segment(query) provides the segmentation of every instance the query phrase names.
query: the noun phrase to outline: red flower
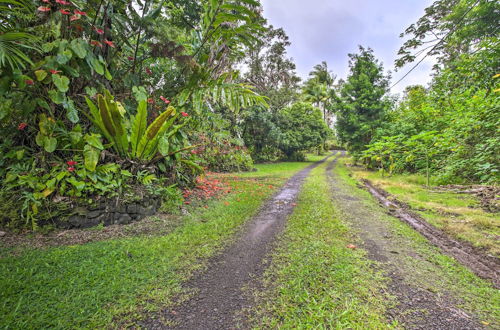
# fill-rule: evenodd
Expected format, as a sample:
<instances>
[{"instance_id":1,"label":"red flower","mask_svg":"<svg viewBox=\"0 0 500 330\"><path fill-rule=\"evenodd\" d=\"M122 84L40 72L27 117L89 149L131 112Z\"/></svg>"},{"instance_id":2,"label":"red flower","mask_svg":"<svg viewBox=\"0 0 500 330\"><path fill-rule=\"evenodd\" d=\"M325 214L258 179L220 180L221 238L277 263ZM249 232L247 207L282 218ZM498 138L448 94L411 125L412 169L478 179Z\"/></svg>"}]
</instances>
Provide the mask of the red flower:
<instances>
[{"instance_id":1,"label":"red flower","mask_svg":"<svg viewBox=\"0 0 500 330\"><path fill-rule=\"evenodd\" d=\"M37 8L38 11L45 12L51 11L51 8L49 7L45 7L41 6Z\"/></svg>"},{"instance_id":2,"label":"red flower","mask_svg":"<svg viewBox=\"0 0 500 330\"><path fill-rule=\"evenodd\" d=\"M70 18L70 20L71 22L76 20L80 19L80 17L76 15L72 15Z\"/></svg>"},{"instance_id":3,"label":"red flower","mask_svg":"<svg viewBox=\"0 0 500 330\"><path fill-rule=\"evenodd\" d=\"M170 100L166 99L164 96L160 96L160 98L164 103L169 104L170 102Z\"/></svg>"},{"instance_id":4,"label":"red flower","mask_svg":"<svg viewBox=\"0 0 500 330\"><path fill-rule=\"evenodd\" d=\"M129 56L126 58L130 61L133 61L134 59L134 57L130 56Z\"/></svg>"},{"instance_id":5,"label":"red flower","mask_svg":"<svg viewBox=\"0 0 500 330\"><path fill-rule=\"evenodd\" d=\"M23 122L18 125L18 130L24 130L28 125L27 123Z\"/></svg>"},{"instance_id":6,"label":"red flower","mask_svg":"<svg viewBox=\"0 0 500 330\"><path fill-rule=\"evenodd\" d=\"M71 12L65 9L60 9L59 12L64 15L70 15L71 13Z\"/></svg>"},{"instance_id":7,"label":"red flower","mask_svg":"<svg viewBox=\"0 0 500 330\"><path fill-rule=\"evenodd\" d=\"M91 40L90 43L93 47L94 46L102 47L102 45L99 41Z\"/></svg>"},{"instance_id":8,"label":"red flower","mask_svg":"<svg viewBox=\"0 0 500 330\"><path fill-rule=\"evenodd\" d=\"M152 73L152 71L148 68L145 69L145 70L148 75L151 75Z\"/></svg>"},{"instance_id":9,"label":"red flower","mask_svg":"<svg viewBox=\"0 0 500 330\"><path fill-rule=\"evenodd\" d=\"M71 160L66 162L68 164L66 165L73 166L79 164L75 161Z\"/></svg>"},{"instance_id":10,"label":"red flower","mask_svg":"<svg viewBox=\"0 0 500 330\"><path fill-rule=\"evenodd\" d=\"M181 112L181 114L183 117L187 117L190 115L185 112Z\"/></svg>"},{"instance_id":11,"label":"red flower","mask_svg":"<svg viewBox=\"0 0 500 330\"><path fill-rule=\"evenodd\" d=\"M155 103L153 102L155 101L151 98L148 98L147 102L151 104Z\"/></svg>"},{"instance_id":12,"label":"red flower","mask_svg":"<svg viewBox=\"0 0 500 330\"><path fill-rule=\"evenodd\" d=\"M115 46L113 42L106 39L105 38L104 43L111 47L115 48Z\"/></svg>"},{"instance_id":13,"label":"red flower","mask_svg":"<svg viewBox=\"0 0 500 330\"><path fill-rule=\"evenodd\" d=\"M104 34L104 30L102 29L96 28L95 26L94 30L95 28L96 33L100 34L100 35Z\"/></svg>"},{"instance_id":14,"label":"red flower","mask_svg":"<svg viewBox=\"0 0 500 330\"><path fill-rule=\"evenodd\" d=\"M50 69L49 71L53 74L57 74L62 72L58 70L57 70Z\"/></svg>"},{"instance_id":15,"label":"red flower","mask_svg":"<svg viewBox=\"0 0 500 330\"><path fill-rule=\"evenodd\" d=\"M83 16L87 16L87 13L86 12L75 9L74 12L76 14Z\"/></svg>"},{"instance_id":16,"label":"red flower","mask_svg":"<svg viewBox=\"0 0 500 330\"><path fill-rule=\"evenodd\" d=\"M71 3L64 0L55 0L56 2L57 3L61 5L70 5Z\"/></svg>"},{"instance_id":17,"label":"red flower","mask_svg":"<svg viewBox=\"0 0 500 330\"><path fill-rule=\"evenodd\" d=\"M73 167L69 167L66 169L70 172L76 171L75 170L75 168Z\"/></svg>"},{"instance_id":18,"label":"red flower","mask_svg":"<svg viewBox=\"0 0 500 330\"><path fill-rule=\"evenodd\" d=\"M30 79L29 79L24 82L28 85L33 85L34 83L34 81Z\"/></svg>"}]
</instances>

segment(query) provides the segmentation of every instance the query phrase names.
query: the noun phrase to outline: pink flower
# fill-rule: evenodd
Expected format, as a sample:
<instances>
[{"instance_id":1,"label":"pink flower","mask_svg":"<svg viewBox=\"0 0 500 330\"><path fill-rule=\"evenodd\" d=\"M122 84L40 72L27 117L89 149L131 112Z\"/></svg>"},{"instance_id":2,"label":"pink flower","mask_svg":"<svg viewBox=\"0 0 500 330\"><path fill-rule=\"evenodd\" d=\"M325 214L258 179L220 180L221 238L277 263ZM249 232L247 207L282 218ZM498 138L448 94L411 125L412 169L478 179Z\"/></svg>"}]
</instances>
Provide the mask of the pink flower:
<instances>
[{"instance_id":1,"label":"pink flower","mask_svg":"<svg viewBox=\"0 0 500 330\"><path fill-rule=\"evenodd\" d=\"M75 168L73 167L69 167L66 169L70 172L76 171L75 170Z\"/></svg>"},{"instance_id":2,"label":"pink flower","mask_svg":"<svg viewBox=\"0 0 500 330\"><path fill-rule=\"evenodd\" d=\"M145 69L145 70L148 75L151 75L152 73L152 71L148 68Z\"/></svg>"},{"instance_id":3,"label":"pink flower","mask_svg":"<svg viewBox=\"0 0 500 330\"><path fill-rule=\"evenodd\" d=\"M70 5L71 3L64 0L55 0L56 2L57 3L61 5Z\"/></svg>"},{"instance_id":4,"label":"pink flower","mask_svg":"<svg viewBox=\"0 0 500 330\"><path fill-rule=\"evenodd\" d=\"M42 0L42 2L46 3L50 3L50 0Z\"/></svg>"},{"instance_id":5,"label":"pink flower","mask_svg":"<svg viewBox=\"0 0 500 330\"><path fill-rule=\"evenodd\" d=\"M147 102L150 104L154 104L154 100L152 98L148 98Z\"/></svg>"},{"instance_id":6,"label":"pink flower","mask_svg":"<svg viewBox=\"0 0 500 330\"><path fill-rule=\"evenodd\" d=\"M49 71L53 74L57 74L62 72L58 70L57 70L50 69Z\"/></svg>"},{"instance_id":7,"label":"pink flower","mask_svg":"<svg viewBox=\"0 0 500 330\"><path fill-rule=\"evenodd\" d=\"M73 160L68 161L67 162L66 161L67 165L72 166L79 164L75 161Z\"/></svg>"},{"instance_id":8,"label":"pink flower","mask_svg":"<svg viewBox=\"0 0 500 330\"><path fill-rule=\"evenodd\" d=\"M87 16L87 13L86 12L75 9L74 12L75 14L83 16Z\"/></svg>"},{"instance_id":9,"label":"pink flower","mask_svg":"<svg viewBox=\"0 0 500 330\"><path fill-rule=\"evenodd\" d=\"M185 112L181 112L181 114L183 117L187 117L190 115Z\"/></svg>"},{"instance_id":10,"label":"pink flower","mask_svg":"<svg viewBox=\"0 0 500 330\"><path fill-rule=\"evenodd\" d=\"M49 7L45 7L41 6L37 8L37 10L43 12L47 12L51 11L51 8Z\"/></svg>"},{"instance_id":11,"label":"pink flower","mask_svg":"<svg viewBox=\"0 0 500 330\"><path fill-rule=\"evenodd\" d=\"M105 38L104 43L111 47L115 48L115 46L113 42L106 39Z\"/></svg>"},{"instance_id":12,"label":"pink flower","mask_svg":"<svg viewBox=\"0 0 500 330\"><path fill-rule=\"evenodd\" d=\"M70 11L69 11L65 9L60 9L59 12L64 15L69 15L71 14Z\"/></svg>"},{"instance_id":13,"label":"pink flower","mask_svg":"<svg viewBox=\"0 0 500 330\"><path fill-rule=\"evenodd\" d=\"M76 15L72 15L70 18L70 20L71 22L76 20L80 19L80 17Z\"/></svg>"},{"instance_id":14,"label":"pink flower","mask_svg":"<svg viewBox=\"0 0 500 330\"><path fill-rule=\"evenodd\" d=\"M94 28L96 32L97 33L101 35L104 34L104 30L102 29L100 29L96 27L97 28Z\"/></svg>"},{"instance_id":15,"label":"pink flower","mask_svg":"<svg viewBox=\"0 0 500 330\"><path fill-rule=\"evenodd\" d=\"M164 103L169 104L170 102L170 100L166 99L164 96L160 96L160 98Z\"/></svg>"},{"instance_id":16,"label":"pink flower","mask_svg":"<svg viewBox=\"0 0 500 330\"><path fill-rule=\"evenodd\" d=\"M33 85L34 83L34 81L30 79L29 79L24 82L28 85Z\"/></svg>"},{"instance_id":17,"label":"pink flower","mask_svg":"<svg viewBox=\"0 0 500 330\"><path fill-rule=\"evenodd\" d=\"M24 130L28 125L27 123L23 122L18 125L18 130Z\"/></svg>"}]
</instances>

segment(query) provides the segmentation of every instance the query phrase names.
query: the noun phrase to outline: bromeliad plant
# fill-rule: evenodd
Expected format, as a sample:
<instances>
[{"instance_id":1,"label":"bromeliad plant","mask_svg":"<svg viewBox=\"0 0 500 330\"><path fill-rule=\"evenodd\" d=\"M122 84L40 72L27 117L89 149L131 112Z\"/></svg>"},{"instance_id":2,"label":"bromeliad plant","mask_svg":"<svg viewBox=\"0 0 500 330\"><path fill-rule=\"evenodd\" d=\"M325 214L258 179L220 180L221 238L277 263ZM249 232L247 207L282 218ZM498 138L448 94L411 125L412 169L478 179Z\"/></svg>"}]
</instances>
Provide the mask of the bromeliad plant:
<instances>
[{"instance_id":1,"label":"bromeliad plant","mask_svg":"<svg viewBox=\"0 0 500 330\"><path fill-rule=\"evenodd\" d=\"M188 150L196 146L191 146L174 150L171 150L171 140L179 131L183 127L189 122L189 118L185 119L181 124L175 125L174 124L181 114L178 114L174 107L170 106L163 112L148 126L147 123L147 101L143 100L139 101L135 116L128 117L124 108L120 102L114 100L114 98L107 89L103 95L97 95L97 106L88 98L85 99L91 112L87 116L112 145L113 150L123 158L134 160L150 164L159 160L164 156L171 156L183 151ZM183 112L182 117L187 117Z\"/></svg>"}]
</instances>

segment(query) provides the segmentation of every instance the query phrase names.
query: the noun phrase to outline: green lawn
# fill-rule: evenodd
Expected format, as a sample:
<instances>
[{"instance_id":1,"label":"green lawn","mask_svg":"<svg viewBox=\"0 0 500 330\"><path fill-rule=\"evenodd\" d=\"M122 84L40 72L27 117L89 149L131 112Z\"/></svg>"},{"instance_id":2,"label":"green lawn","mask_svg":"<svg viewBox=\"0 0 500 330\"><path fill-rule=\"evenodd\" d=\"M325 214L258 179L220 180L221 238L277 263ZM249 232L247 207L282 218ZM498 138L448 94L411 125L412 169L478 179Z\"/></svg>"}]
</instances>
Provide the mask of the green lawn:
<instances>
[{"instance_id":1,"label":"green lawn","mask_svg":"<svg viewBox=\"0 0 500 330\"><path fill-rule=\"evenodd\" d=\"M207 208L191 208L192 215L184 217L182 225L166 236L123 238L78 245L27 251L20 256L6 256L0 259L0 323L4 328L31 328L36 329L59 328L96 328L125 325L131 320L139 318L147 311L153 311L168 304L174 296L180 294L180 286L197 269L203 267L206 260L228 243L239 226L256 212L263 201L271 195L287 178L310 163L284 163L271 165L257 165L260 171L244 173L241 179L231 182L234 192L220 200L209 202Z\"/></svg>"}]
</instances>

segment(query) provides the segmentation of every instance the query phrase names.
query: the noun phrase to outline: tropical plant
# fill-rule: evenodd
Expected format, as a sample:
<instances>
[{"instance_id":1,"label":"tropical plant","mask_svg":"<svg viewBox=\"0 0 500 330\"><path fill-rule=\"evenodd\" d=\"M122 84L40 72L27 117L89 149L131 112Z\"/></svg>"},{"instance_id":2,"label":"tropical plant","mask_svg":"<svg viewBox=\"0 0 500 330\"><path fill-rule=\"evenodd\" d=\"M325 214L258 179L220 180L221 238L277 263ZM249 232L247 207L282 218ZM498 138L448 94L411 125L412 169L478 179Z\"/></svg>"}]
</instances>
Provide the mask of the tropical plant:
<instances>
[{"instance_id":1,"label":"tropical plant","mask_svg":"<svg viewBox=\"0 0 500 330\"><path fill-rule=\"evenodd\" d=\"M161 159L158 155L165 156L171 155L188 149L191 147L175 150L170 149L170 139L183 127L188 123L189 119L183 120L182 124L174 125L175 121L181 116L188 116L183 112L179 115L171 105L147 126L147 103L145 100L139 101L136 114L133 118L126 117L126 112L121 103L115 100L109 91L105 90L104 95L97 94L97 107L88 97L86 99L90 112L89 118L112 145L112 148L121 156L128 159L135 159L151 163L155 162Z\"/></svg>"}]
</instances>

